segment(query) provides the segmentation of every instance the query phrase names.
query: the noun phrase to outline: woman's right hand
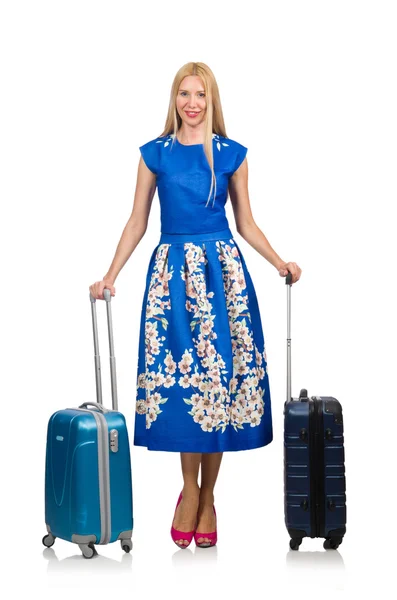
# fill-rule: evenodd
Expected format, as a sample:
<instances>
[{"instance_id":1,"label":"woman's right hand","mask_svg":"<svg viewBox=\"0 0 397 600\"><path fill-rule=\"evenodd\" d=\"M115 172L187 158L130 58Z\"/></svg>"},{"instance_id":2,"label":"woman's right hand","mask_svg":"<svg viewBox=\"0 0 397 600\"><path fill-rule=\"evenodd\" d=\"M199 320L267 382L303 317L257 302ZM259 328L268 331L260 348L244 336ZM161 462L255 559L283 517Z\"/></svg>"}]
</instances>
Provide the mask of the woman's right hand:
<instances>
[{"instance_id":1,"label":"woman's right hand","mask_svg":"<svg viewBox=\"0 0 397 600\"><path fill-rule=\"evenodd\" d=\"M115 288L111 281L104 279L102 281L98 281L88 287L92 295L96 299L100 299L104 300L104 296L103 292L105 288L109 289L111 293L111 296L115 296Z\"/></svg>"}]
</instances>

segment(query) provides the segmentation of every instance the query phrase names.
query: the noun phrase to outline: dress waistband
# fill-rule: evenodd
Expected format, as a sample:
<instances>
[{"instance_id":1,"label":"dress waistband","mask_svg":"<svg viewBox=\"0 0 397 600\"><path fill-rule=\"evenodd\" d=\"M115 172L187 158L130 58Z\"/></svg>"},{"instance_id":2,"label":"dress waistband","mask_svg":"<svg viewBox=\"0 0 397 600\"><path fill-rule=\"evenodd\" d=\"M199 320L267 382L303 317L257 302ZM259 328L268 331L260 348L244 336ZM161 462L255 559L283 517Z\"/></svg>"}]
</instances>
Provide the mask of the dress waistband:
<instances>
[{"instance_id":1,"label":"dress waistband","mask_svg":"<svg viewBox=\"0 0 397 600\"><path fill-rule=\"evenodd\" d=\"M166 243L182 243L198 241L213 241L223 239L228 239L233 238L233 234L229 227L220 230L211 232L195 233L170 233L162 232L160 237L159 244Z\"/></svg>"}]
</instances>

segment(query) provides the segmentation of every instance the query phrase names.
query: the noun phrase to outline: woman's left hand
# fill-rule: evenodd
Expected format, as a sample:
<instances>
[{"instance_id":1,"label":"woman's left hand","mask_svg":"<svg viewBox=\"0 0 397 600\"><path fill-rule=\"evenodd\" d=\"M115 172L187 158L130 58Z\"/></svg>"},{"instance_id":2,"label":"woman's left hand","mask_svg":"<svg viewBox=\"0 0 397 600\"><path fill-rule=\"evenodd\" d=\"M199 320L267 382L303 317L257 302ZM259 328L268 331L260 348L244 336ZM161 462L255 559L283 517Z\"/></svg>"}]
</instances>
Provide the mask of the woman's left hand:
<instances>
[{"instance_id":1,"label":"woman's left hand","mask_svg":"<svg viewBox=\"0 0 397 600\"><path fill-rule=\"evenodd\" d=\"M279 275L282 277L286 277L289 271L292 275L292 284L298 281L300 278L302 271L298 265L294 262L285 262L287 263L282 263L278 270L279 270Z\"/></svg>"}]
</instances>

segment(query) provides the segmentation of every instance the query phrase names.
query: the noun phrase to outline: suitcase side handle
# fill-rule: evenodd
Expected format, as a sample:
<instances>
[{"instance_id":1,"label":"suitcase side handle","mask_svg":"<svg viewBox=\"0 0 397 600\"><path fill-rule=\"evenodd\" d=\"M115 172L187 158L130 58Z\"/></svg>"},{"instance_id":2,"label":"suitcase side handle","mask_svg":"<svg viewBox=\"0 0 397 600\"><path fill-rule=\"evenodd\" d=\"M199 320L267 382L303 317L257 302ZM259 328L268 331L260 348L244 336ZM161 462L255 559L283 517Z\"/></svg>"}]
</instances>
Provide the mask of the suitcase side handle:
<instances>
[{"instance_id":1,"label":"suitcase side handle","mask_svg":"<svg viewBox=\"0 0 397 600\"><path fill-rule=\"evenodd\" d=\"M107 321L108 327L109 349L110 370L111 382L112 404L113 410L118 411L118 405L116 371L114 351L113 330L111 307L111 291L106 287L103 291L104 297L106 301ZM99 351L97 317L96 304L96 299L90 292L89 295L91 307L92 320L94 344L94 352L95 374L97 398L97 403L93 403L103 406L102 393L101 368Z\"/></svg>"},{"instance_id":2,"label":"suitcase side handle","mask_svg":"<svg viewBox=\"0 0 397 600\"><path fill-rule=\"evenodd\" d=\"M104 413L109 412L102 404L95 402L85 402L78 407L80 408L91 406L94 406Z\"/></svg>"}]
</instances>

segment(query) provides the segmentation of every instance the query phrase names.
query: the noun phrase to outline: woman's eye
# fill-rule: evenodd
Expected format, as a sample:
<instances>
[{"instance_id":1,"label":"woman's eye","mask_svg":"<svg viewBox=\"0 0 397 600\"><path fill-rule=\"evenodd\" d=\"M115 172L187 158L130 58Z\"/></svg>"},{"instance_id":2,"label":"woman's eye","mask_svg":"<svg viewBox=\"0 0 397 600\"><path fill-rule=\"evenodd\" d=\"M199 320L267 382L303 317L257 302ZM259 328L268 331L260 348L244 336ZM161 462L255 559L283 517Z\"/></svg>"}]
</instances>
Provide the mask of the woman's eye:
<instances>
[{"instance_id":1,"label":"woman's eye","mask_svg":"<svg viewBox=\"0 0 397 600\"><path fill-rule=\"evenodd\" d=\"M200 93L201 98L202 97L205 97L205 93ZM187 93L183 91L182 93L181 91L181 95L185 95Z\"/></svg>"}]
</instances>

